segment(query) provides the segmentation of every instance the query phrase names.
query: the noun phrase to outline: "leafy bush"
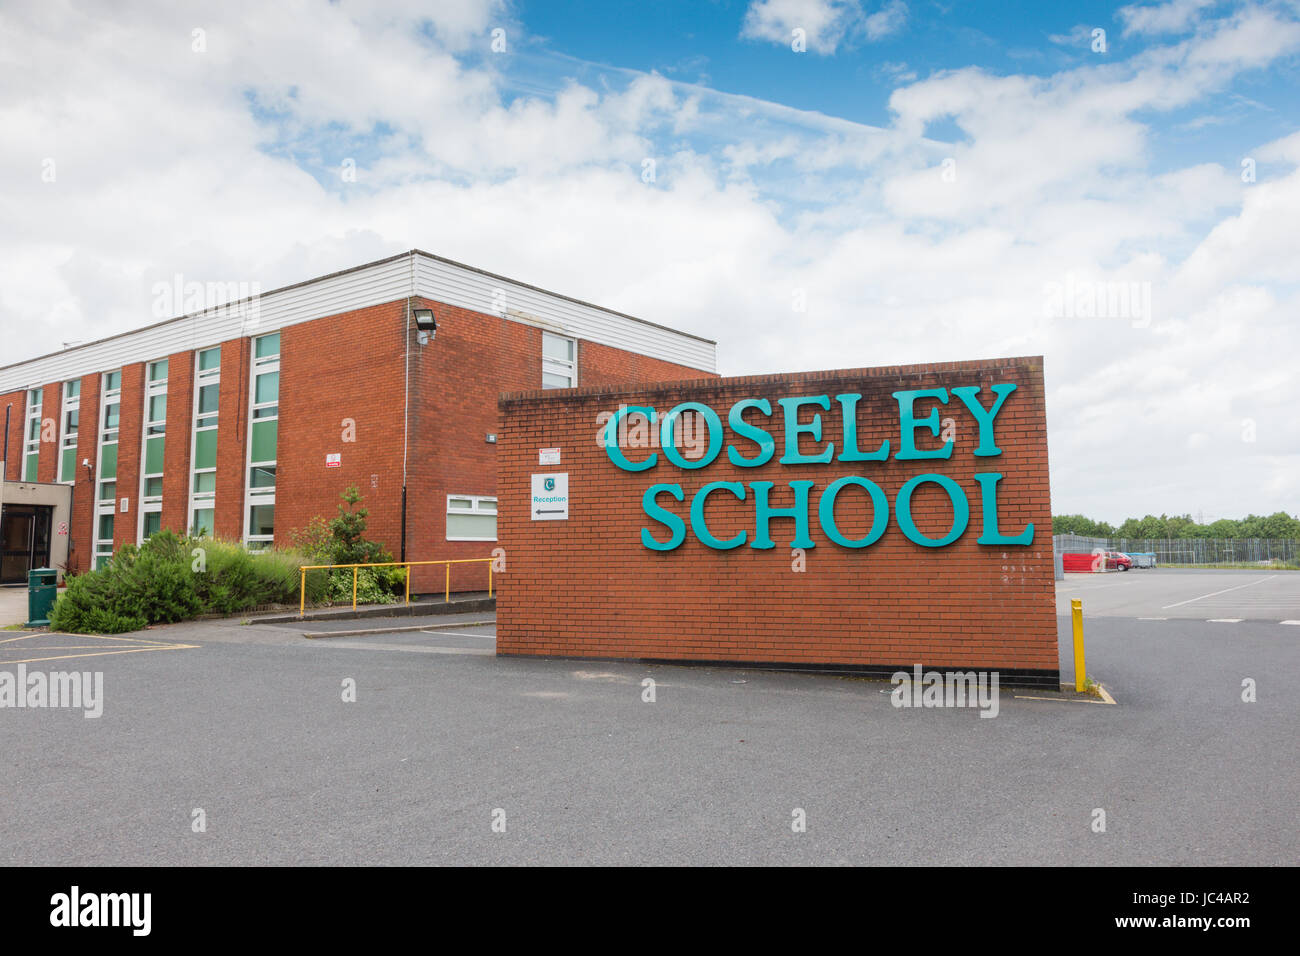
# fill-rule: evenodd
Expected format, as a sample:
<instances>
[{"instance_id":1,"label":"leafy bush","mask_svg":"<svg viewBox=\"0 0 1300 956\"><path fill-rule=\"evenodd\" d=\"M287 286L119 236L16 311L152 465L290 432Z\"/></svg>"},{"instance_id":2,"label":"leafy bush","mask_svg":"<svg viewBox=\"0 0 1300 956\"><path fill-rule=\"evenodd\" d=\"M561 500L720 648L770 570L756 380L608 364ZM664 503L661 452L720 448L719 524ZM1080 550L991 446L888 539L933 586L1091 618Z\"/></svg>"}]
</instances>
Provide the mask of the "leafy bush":
<instances>
[{"instance_id":1,"label":"leafy bush","mask_svg":"<svg viewBox=\"0 0 1300 956\"><path fill-rule=\"evenodd\" d=\"M69 580L67 588L58 598L50 612L50 629L64 632L117 634L142 628L149 622L141 615L125 609L121 596L108 575L101 572L87 572Z\"/></svg>"},{"instance_id":2,"label":"leafy bush","mask_svg":"<svg viewBox=\"0 0 1300 956\"><path fill-rule=\"evenodd\" d=\"M155 532L142 546L126 545L102 568L66 578L68 586L51 611L52 629L80 633L121 633L154 624L185 620L204 613L232 614L268 604L298 604L302 566L329 564L392 562L392 555L380 544L364 539L368 512L355 485L343 491L335 519L313 518L304 530L291 532L292 549L249 552L241 544L207 537L182 538L170 531ZM392 603L404 592L407 569L397 567L359 568L357 580L357 603ZM312 605L327 602L352 603L352 569L307 572L305 578L306 601Z\"/></svg>"},{"instance_id":3,"label":"leafy bush","mask_svg":"<svg viewBox=\"0 0 1300 956\"><path fill-rule=\"evenodd\" d=\"M357 591L356 599L358 604L384 604L393 603L397 600L387 576L383 572L402 569L368 568L358 568L356 581ZM332 603L352 603L353 574L351 569L340 569L330 572L329 598Z\"/></svg>"},{"instance_id":4,"label":"leafy bush","mask_svg":"<svg viewBox=\"0 0 1300 956\"><path fill-rule=\"evenodd\" d=\"M59 631L86 633L120 633L156 623L169 623L212 612L230 614L261 605L298 603L299 568L315 560L297 551L248 552L240 544L207 538L183 539L166 530L152 535L142 546L125 545L102 569L87 572L69 580L68 586L51 610L51 627ZM316 603L326 597L327 581L308 578L307 599Z\"/></svg>"}]
</instances>

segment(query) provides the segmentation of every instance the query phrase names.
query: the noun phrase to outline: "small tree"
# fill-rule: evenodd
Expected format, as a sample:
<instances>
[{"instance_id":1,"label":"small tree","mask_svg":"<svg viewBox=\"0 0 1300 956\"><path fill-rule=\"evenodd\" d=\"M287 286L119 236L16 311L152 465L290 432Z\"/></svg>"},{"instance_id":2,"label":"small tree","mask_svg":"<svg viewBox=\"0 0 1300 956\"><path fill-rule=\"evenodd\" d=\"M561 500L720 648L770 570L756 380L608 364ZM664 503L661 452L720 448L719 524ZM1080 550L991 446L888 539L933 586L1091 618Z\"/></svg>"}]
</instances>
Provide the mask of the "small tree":
<instances>
[{"instance_id":1,"label":"small tree","mask_svg":"<svg viewBox=\"0 0 1300 956\"><path fill-rule=\"evenodd\" d=\"M338 515L328 524L333 539L334 561L341 564L382 562L391 560L391 555L380 544L366 540L364 536L367 525L368 509L359 505L364 500L356 485L349 485L340 496L342 502L338 506Z\"/></svg>"}]
</instances>

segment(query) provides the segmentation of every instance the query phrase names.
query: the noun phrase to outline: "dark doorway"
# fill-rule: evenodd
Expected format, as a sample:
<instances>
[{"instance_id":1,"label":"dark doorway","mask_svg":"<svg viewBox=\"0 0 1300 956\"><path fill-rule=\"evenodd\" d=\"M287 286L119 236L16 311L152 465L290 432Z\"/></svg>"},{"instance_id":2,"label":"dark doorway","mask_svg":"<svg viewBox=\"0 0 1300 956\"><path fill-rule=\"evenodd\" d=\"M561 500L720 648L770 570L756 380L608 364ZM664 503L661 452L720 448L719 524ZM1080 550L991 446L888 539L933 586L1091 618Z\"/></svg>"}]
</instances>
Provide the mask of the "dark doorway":
<instances>
[{"instance_id":1,"label":"dark doorway","mask_svg":"<svg viewBox=\"0 0 1300 956\"><path fill-rule=\"evenodd\" d=\"M53 506L35 505L4 505L0 520L0 584L25 583L28 570L49 566Z\"/></svg>"}]
</instances>

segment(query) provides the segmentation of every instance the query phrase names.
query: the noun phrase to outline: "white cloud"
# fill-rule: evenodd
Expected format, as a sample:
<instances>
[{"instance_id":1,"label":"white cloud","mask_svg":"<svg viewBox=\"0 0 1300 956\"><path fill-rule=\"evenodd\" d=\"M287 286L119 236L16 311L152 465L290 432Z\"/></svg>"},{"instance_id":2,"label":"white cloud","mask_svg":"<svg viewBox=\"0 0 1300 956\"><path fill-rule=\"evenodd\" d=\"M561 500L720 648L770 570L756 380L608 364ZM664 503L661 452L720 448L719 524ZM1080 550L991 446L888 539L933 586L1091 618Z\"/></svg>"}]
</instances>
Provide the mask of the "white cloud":
<instances>
[{"instance_id":1,"label":"white cloud","mask_svg":"<svg viewBox=\"0 0 1300 956\"><path fill-rule=\"evenodd\" d=\"M1124 24L1124 35L1139 34L1164 34L1185 32L1200 22L1201 14L1208 8L1213 7L1218 0L1168 0L1168 2L1143 5L1135 4L1123 7L1117 11L1117 16Z\"/></svg>"},{"instance_id":2,"label":"white cloud","mask_svg":"<svg viewBox=\"0 0 1300 956\"><path fill-rule=\"evenodd\" d=\"M802 30L809 51L821 54L834 54L841 45L860 36L874 42L896 33L904 26L907 16L907 7L903 0L888 0L869 14L860 0L753 0L746 11L740 34L743 38L768 41L789 47L793 43L794 30Z\"/></svg>"}]
</instances>

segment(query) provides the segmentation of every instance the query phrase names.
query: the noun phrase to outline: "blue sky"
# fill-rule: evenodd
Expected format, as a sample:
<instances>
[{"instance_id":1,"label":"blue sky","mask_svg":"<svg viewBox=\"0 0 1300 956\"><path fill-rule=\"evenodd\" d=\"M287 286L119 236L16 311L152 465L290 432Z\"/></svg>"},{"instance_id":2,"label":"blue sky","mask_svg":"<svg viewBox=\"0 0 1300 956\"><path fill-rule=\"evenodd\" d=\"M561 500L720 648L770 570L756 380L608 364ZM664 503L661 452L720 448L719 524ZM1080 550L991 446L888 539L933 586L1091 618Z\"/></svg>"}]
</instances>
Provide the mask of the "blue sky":
<instances>
[{"instance_id":1,"label":"blue sky","mask_svg":"<svg viewBox=\"0 0 1300 956\"><path fill-rule=\"evenodd\" d=\"M748 2L666 0L654 3L584 2L523 2L515 10L529 32L527 47L512 59L506 74L588 77L601 74L600 65L661 74L666 77L881 127L890 123L889 98L903 76L922 78L938 72L975 65L998 75L1016 74L1043 77L1103 60L1119 64L1165 38L1125 32L1119 4L1092 1L1063 4L1036 2L912 2L905 22L894 32L877 40L851 39L832 55L792 55L788 46L740 36ZM1185 108L1152 113L1152 127L1162 132L1152 157L1157 168L1185 162L1189 154L1213 162L1231 158L1224 132L1247 139L1269 139L1291 131L1300 103L1300 65L1292 58L1264 70L1243 72L1228 89ZM1092 35L1071 36L1078 27L1106 29L1107 52L1103 57L1091 52ZM955 124L939 122L927 132L948 139L962 136ZM1233 4L1219 3L1208 9L1230 10Z\"/></svg>"},{"instance_id":2,"label":"blue sky","mask_svg":"<svg viewBox=\"0 0 1300 956\"><path fill-rule=\"evenodd\" d=\"M936 3L925 0L730 0L713 3L544 3L525 0L305 0L293 6L234 0L219 5L10 0L0 13L0 365L154 321L153 284L174 278L281 286L415 247L718 340L719 371L740 374L1040 354L1045 357L1054 508L1114 521L1148 512L1300 512L1300 418L1294 414L1300 278L1296 222L1300 217L1300 2L1296 0L1171 0L1142 3ZM1143 315L1062 316L1053 304L1065 286L1095 297L1135 289ZM806 52L791 50L792 29L804 30ZM1095 28L1106 30L1106 52L1091 49Z\"/></svg>"}]
</instances>

